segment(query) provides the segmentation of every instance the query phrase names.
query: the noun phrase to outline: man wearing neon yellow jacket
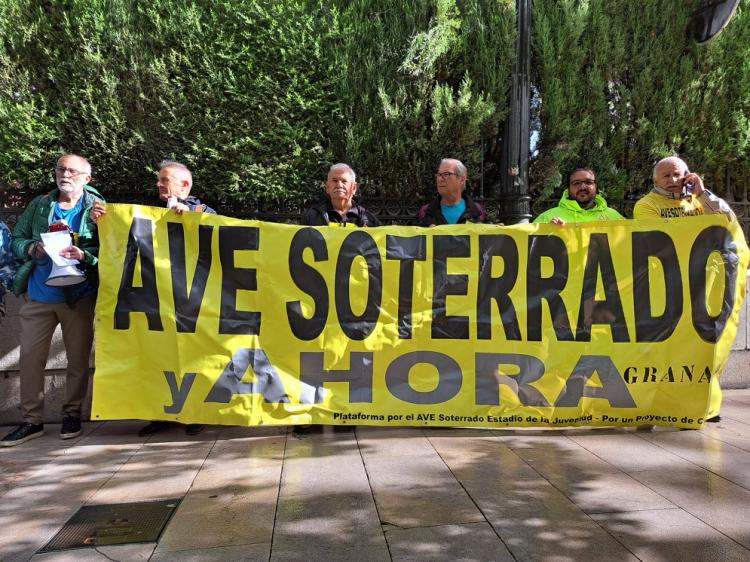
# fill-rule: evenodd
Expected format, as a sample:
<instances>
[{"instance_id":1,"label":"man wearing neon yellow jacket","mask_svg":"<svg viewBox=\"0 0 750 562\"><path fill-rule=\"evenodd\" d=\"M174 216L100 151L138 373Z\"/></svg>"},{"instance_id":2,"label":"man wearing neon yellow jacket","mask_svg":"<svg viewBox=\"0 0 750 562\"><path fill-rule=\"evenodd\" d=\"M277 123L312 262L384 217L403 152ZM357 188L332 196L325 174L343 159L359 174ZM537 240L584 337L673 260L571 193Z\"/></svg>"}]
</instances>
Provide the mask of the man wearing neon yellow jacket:
<instances>
[{"instance_id":1,"label":"man wearing neon yellow jacket","mask_svg":"<svg viewBox=\"0 0 750 562\"><path fill-rule=\"evenodd\" d=\"M539 215L533 222L538 223L550 223L560 225L572 223L607 220L615 220L624 218L618 211L609 207L603 197L598 194L595 174L590 168L578 168L569 175L569 186L563 195L558 206L548 210Z\"/></svg>"}]
</instances>

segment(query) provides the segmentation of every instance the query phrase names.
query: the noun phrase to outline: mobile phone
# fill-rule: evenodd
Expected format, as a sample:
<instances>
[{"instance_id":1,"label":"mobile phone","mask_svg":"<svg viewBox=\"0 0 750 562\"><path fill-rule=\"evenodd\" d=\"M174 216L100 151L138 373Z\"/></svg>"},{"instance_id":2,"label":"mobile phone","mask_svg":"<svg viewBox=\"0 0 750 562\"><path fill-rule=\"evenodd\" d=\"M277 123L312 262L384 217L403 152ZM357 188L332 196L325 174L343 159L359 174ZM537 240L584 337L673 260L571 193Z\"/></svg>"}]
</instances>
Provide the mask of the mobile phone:
<instances>
[{"instance_id":1,"label":"mobile phone","mask_svg":"<svg viewBox=\"0 0 750 562\"><path fill-rule=\"evenodd\" d=\"M685 182L687 183L683 183L683 194L686 196L691 195L694 189L694 185L693 182ZM687 169L684 173L684 176L686 176L690 173Z\"/></svg>"}]
</instances>

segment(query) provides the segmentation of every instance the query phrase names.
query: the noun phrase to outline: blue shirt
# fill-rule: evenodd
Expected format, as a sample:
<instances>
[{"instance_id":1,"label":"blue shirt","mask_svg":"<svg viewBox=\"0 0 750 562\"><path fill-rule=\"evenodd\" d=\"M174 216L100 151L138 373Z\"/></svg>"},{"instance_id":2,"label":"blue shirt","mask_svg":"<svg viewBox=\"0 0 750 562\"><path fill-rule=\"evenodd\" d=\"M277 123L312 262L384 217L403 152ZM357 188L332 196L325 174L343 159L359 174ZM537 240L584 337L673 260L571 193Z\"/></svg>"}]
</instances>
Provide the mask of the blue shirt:
<instances>
[{"instance_id":1,"label":"blue shirt","mask_svg":"<svg viewBox=\"0 0 750 562\"><path fill-rule=\"evenodd\" d=\"M28 294L31 299L35 301L50 304L56 304L66 302L66 294L62 287L51 287L44 284L52 270L52 260L46 255L38 260L29 277ZM84 212L84 200L82 196L72 209L61 209L59 203L55 202L50 223L64 219L73 232L79 231ZM71 287L76 295L82 295L86 292L93 292L93 289L87 281Z\"/></svg>"},{"instance_id":2,"label":"blue shirt","mask_svg":"<svg viewBox=\"0 0 750 562\"><path fill-rule=\"evenodd\" d=\"M462 198L456 205L446 205L441 203L441 211L446 220L450 224L457 224L460 218L466 209L466 201Z\"/></svg>"}]
</instances>

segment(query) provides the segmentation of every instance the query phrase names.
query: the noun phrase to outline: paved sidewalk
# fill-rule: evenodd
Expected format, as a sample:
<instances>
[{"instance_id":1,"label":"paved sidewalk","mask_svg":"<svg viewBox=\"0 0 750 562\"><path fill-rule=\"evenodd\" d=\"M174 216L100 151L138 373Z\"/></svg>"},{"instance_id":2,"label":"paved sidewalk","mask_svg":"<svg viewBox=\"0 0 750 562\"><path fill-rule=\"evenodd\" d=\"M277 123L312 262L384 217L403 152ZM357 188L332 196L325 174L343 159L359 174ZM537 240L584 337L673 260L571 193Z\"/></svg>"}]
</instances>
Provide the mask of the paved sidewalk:
<instances>
[{"instance_id":1,"label":"paved sidewalk","mask_svg":"<svg viewBox=\"0 0 750 562\"><path fill-rule=\"evenodd\" d=\"M56 426L48 425L45 437L13 448L0 449L0 559L44 561L136 560L167 561L212 560L397 561L482 561L543 560L750 561L750 390L726 391L721 422L698 432L658 428L653 433L621 429L530 430L384 429L361 427L299 436L284 428L209 427L197 437L187 437L179 426L145 439L136 435L143 422L128 421L85 424L85 433L77 440L59 441ZM55 553L35 554L82 505L143 501L182 497L181 503L157 543L78 549Z\"/></svg>"}]
</instances>

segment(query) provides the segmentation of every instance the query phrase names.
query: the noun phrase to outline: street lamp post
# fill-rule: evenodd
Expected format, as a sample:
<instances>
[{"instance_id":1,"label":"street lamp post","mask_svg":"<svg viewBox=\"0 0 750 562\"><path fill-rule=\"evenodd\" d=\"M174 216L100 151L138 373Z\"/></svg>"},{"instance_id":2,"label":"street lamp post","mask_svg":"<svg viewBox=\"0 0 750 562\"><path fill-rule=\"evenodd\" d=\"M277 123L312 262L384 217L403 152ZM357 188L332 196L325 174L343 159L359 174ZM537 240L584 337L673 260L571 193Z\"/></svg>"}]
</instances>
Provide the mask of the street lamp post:
<instances>
[{"instance_id":1,"label":"street lamp post","mask_svg":"<svg viewBox=\"0 0 750 562\"><path fill-rule=\"evenodd\" d=\"M499 203L499 218L505 224L528 223L531 217L528 188L530 108L531 11L532 0L516 0L517 26L517 57L512 78L510 101L510 112L504 124L502 139L503 143L500 159L500 182L494 189Z\"/></svg>"}]
</instances>

